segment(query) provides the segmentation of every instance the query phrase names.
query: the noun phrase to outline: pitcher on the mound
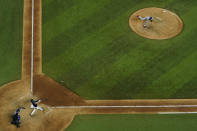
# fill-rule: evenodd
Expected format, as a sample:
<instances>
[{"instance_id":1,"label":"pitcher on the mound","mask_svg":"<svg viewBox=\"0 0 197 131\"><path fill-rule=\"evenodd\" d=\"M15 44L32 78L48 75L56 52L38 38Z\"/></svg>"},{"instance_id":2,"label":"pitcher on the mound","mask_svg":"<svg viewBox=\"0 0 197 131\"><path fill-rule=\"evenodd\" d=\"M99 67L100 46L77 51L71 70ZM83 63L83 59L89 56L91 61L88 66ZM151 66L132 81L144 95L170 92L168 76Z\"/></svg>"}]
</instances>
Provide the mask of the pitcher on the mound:
<instances>
[{"instance_id":1,"label":"pitcher on the mound","mask_svg":"<svg viewBox=\"0 0 197 131\"><path fill-rule=\"evenodd\" d=\"M137 16L140 20L145 21L143 27L146 28L148 23L153 21L153 17L149 16L144 17L137 15L139 16Z\"/></svg>"},{"instance_id":2,"label":"pitcher on the mound","mask_svg":"<svg viewBox=\"0 0 197 131\"><path fill-rule=\"evenodd\" d=\"M31 104L32 102L31 108L33 108L33 110L31 114L31 116L34 115L34 114L36 111L37 110L43 111L43 109L36 104L42 101L40 100L35 100L31 99Z\"/></svg>"}]
</instances>

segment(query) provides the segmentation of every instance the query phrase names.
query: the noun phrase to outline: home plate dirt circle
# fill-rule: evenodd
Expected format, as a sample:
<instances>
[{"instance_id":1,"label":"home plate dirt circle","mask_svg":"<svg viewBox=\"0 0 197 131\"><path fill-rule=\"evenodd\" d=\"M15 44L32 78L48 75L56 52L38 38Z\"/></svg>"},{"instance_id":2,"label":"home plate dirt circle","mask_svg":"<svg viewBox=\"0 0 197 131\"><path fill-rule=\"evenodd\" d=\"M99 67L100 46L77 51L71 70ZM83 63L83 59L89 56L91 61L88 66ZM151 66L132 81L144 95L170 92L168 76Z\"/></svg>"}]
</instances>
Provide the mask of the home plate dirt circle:
<instances>
[{"instance_id":1,"label":"home plate dirt circle","mask_svg":"<svg viewBox=\"0 0 197 131\"><path fill-rule=\"evenodd\" d=\"M157 40L164 39L168 39L173 37L177 35L182 31L183 27L183 23L179 16L172 12L168 10L160 8L153 7L151 8L147 8L141 9L132 14L129 19L129 24L133 31L137 33L139 35L146 38L153 39L159 39ZM147 27L145 29L143 26L144 21L143 21L136 17L139 15L143 17L150 16L154 17L153 18L153 21L148 23Z\"/></svg>"}]
</instances>

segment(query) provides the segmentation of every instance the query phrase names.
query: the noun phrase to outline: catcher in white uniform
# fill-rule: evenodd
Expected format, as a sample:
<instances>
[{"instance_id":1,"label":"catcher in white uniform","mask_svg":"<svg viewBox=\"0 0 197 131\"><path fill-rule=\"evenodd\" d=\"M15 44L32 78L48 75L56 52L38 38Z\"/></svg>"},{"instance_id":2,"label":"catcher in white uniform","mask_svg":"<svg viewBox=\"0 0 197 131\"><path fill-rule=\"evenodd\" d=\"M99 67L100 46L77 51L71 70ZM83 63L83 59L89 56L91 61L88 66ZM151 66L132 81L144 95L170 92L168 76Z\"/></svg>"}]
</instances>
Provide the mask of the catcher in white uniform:
<instances>
[{"instance_id":1,"label":"catcher in white uniform","mask_svg":"<svg viewBox=\"0 0 197 131\"><path fill-rule=\"evenodd\" d=\"M40 100L35 100L31 99L31 104L32 102L31 108L33 108L33 110L31 114L31 116L35 114L34 113L37 111L35 110L39 110L43 111L43 109L36 104L42 101Z\"/></svg>"},{"instance_id":2,"label":"catcher in white uniform","mask_svg":"<svg viewBox=\"0 0 197 131\"><path fill-rule=\"evenodd\" d=\"M143 27L146 28L148 23L153 21L153 17L149 16L144 17L137 15L139 16L137 16L140 20L145 21Z\"/></svg>"}]
</instances>

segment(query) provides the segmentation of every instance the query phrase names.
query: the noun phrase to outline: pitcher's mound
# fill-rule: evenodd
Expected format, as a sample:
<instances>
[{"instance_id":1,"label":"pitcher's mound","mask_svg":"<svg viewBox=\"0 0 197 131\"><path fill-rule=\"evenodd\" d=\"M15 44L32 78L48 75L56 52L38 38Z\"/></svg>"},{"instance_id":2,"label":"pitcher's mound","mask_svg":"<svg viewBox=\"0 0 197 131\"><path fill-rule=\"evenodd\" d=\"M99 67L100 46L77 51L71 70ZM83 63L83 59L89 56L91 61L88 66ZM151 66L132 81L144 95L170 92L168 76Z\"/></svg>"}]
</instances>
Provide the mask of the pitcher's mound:
<instances>
[{"instance_id":1,"label":"pitcher's mound","mask_svg":"<svg viewBox=\"0 0 197 131\"><path fill-rule=\"evenodd\" d=\"M166 39L174 37L182 31L183 25L182 20L174 13L168 10L160 8L156 8L154 7L152 8L145 8L137 11L131 15L129 20L129 24L133 31L142 36L146 38L153 39ZM149 16L153 17L153 22L149 22L146 28L143 27L143 23L145 22L137 18L138 14L139 15L143 17Z\"/></svg>"}]
</instances>

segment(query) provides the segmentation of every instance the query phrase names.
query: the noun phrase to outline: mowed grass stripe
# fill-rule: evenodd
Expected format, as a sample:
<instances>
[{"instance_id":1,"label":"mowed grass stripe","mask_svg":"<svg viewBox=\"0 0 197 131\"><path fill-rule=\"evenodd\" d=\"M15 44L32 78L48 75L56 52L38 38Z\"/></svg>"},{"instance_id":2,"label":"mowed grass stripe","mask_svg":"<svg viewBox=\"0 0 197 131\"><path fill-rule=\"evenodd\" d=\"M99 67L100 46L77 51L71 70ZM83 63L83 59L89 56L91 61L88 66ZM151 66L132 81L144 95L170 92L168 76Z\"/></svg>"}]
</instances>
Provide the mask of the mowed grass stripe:
<instances>
[{"instance_id":1,"label":"mowed grass stripe","mask_svg":"<svg viewBox=\"0 0 197 131\"><path fill-rule=\"evenodd\" d=\"M135 72L136 70L140 69L140 67L146 64L151 58L148 59L147 56L152 56L152 57L157 55L156 53L147 51L148 52L144 52L143 49L147 44L152 44L146 41L140 41L139 38L137 38L132 40L136 42L134 43L128 43L130 46L135 45L133 48L127 49L122 49L123 52L119 55L113 56L117 60L110 63L108 63L108 65L104 67L100 70L92 77L90 77L88 81L87 81L83 84L80 87L77 91L81 94L85 93L87 90L93 93L99 92L105 92L110 97L108 93L108 90L111 90L114 86L115 85L120 81L120 79L125 77L131 73L131 72ZM130 38L131 35L127 35L127 37L125 37L125 41L121 41L124 42L127 40L130 40L131 36ZM117 87L117 91L118 90L122 87L120 86L121 87ZM98 52L98 55L102 53L103 52ZM101 55L100 59L103 59ZM123 44L127 45L127 43L125 43ZM143 53L144 53L144 55L140 55ZM125 45L121 45L119 46L123 46ZM100 94L103 95L102 93ZM106 95L105 98L107 97Z\"/></svg>"},{"instance_id":2,"label":"mowed grass stripe","mask_svg":"<svg viewBox=\"0 0 197 131\"><path fill-rule=\"evenodd\" d=\"M125 11L131 8L128 6L128 2L126 5L123 1L124 4L113 3L115 2L113 1L111 1L111 3L106 5L105 7L100 9L99 11L91 15L91 17L89 17L86 19L82 21L79 21L79 24L70 29L71 30L66 31L62 34L57 37L52 41L49 42L51 43L62 43L62 41L67 42L63 44L65 46L61 46L61 44L60 45L55 47L55 49L51 47L53 47L54 46L47 45L48 50L47 50L46 54L48 54L51 56L50 59L46 60L47 61L53 60L54 57L56 57L61 54L61 52L65 51L69 48L73 46L83 39L84 39L93 33L98 31L99 30L104 26L108 24L112 21L114 20ZM119 10L120 7L125 7L120 9L122 10ZM115 4L117 6L112 6ZM130 2L129 2L130 4L132 3ZM107 12L109 13L106 13Z\"/></svg>"},{"instance_id":3,"label":"mowed grass stripe","mask_svg":"<svg viewBox=\"0 0 197 131\"><path fill-rule=\"evenodd\" d=\"M65 8L62 12L58 11L58 12L62 14L56 14L55 13L56 17L50 15L46 15L44 14L45 17L43 17L43 24L44 22L43 28L45 31L46 32L42 35L47 35L48 39L47 37L48 42L49 40L54 38L61 33L64 33L65 30L67 30L75 25L85 18L89 17L92 17L92 19L97 16L89 16L100 9L105 8L107 7L104 7L108 5L112 7L114 2L115 4L119 1L115 0L101 0L93 1L87 0L79 1L81 0L77 0L74 2L74 6L68 7L70 8ZM50 3L51 7L46 6L42 7L44 8L43 12L46 12L53 9L52 6L53 4L51 4ZM150 1L146 1L146 5L154 6L155 5L154 2ZM54 19L50 20L45 20L49 17L46 16L49 16ZM133 5L138 5L139 7L139 4L131 4L131 9ZM160 2L161 5L163 5L166 3L164 2ZM57 2L61 4L61 1L63 0L60 0L60 2ZM104 14L109 12L107 11ZM52 11L50 12L54 12L56 11ZM66 2L65 0L63 3ZM126 2L125 0L124 2ZM71 5L73 5L72 3ZM145 5L144 7L146 7ZM54 9L56 9L55 7ZM109 9L110 11L110 8Z\"/></svg>"},{"instance_id":4,"label":"mowed grass stripe","mask_svg":"<svg viewBox=\"0 0 197 131\"><path fill-rule=\"evenodd\" d=\"M50 50L50 49L50 45L49 47L47 43L47 52L49 52L49 56L52 52L54 56L49 58L51 59L46 61L50 62L48 61L53 60L53 57L57 57L58 54L62 52L60 50L60 52L56 50L57 48L63 50L67 51L70 45L71 47L73 46L83 39L87 38L89 36L87 35L92 35L92 33L99 31L102 27L114 20L118 17L118 14L115 14L114 10L117 10L117 7L110 10L112 11L109 13L110 17L107 16L109 15L102 16L108 9L107 7L111 5L110 3L109 5L100 11L95 14L91 15L93 16L87 19L85 19L83 23L80 23L70 30L68 32L66 31L64 32L66 33L61 36L59 36L67 43L62 43L60 38L56 38L57 41L60 40L60 44L61 43L65 46L57 46L56 49L52 48L53 50L54 51ZM120 16L121 12L124 12L124 10L128 10L124 8L122 11L118 11ZM71 35L72 38L68 38L64 36L67 35ZM92 17L95 17L96 16L98 17L93 20L92 21ZM87 25L87 22L90 21L91 25ZM55 45L53 43L52 47ZM53 51L57 53L55 53L54 55ZM66 49L65 47L66 45ZM110 14L111 13L113 14Z\"/></svg>"},{"instance_id":5,"label":"mowed grass stripe","mask_svg":"<svg viewBox=\"0 0 197 131\"><path fill-rule=\"evenodd\" d=\"M127 29L131 30L128 28L128 27L127 25ZM68 48L64 48L67 50L68 50ZM142 5L143 4L139 5L142 6ZM128 24L127 22L126 25ZM61 47L60 45L59 47ZM146 1L146 3L147 3L147 2ZM129 15L130 15L130 14L129 13ZM74 39L73 40L74 42ZM65 43L64 42L64 44L65 44ZM66 42L66 44L67 44L67 43ZM50 58L51 58L51 57L50 56Z\"/></svg>"},{"instance_id":6,"label":"mowed grass stripe","mask_svg":"<svg viewBox=\"0 0 197 131\"><path fill-rule=\"evenodd\" d=\"M42 6L45 7L49 4L55 0L44 0L43 2L42 0ZM56 0L57 1L59 0Z\"/></svg>"},{"instance_id":7,"label":"mowed grass stripe","mask_svg":"<svg viewBox=\"0 0 197 131\"><path fill-rule=\"evenodd\" d=\"M86 15L81 15L80 19L77 17L75 17L79 14L77 12L76 15L73 15L73 19L72 16L69 22L69 20L64 20L63 18L62 22L67 23L67 24L69 28L67 29L62 33L60 29L64 29L64 26L61 26L61 24L54 25L53 24L54 28L50 28L49 27L49 32L52 33L52 35L54 38L53 33L56 34L59 34L59 36L55 36L55 37L56 38L51 40L51 36L48 34L45 35L48 37L42 36L47 39L43 39L43 43L47 43L45 44L43 44L43 48L47 48L48 49L43 51L44 55L48 56L50 57L46 57L43 59L43 63L48 62L59 55L67 49L73 46L82 39L87 36L86 33L87 28L91 28L86 24L88 24L88 20L92 18L87 17L90 15L93 17L97 17L96 16L95 12L99 12L97 11L101 9L100 8L103 8L104 4L103 4L98 8L97 6L99 5L95 5L95 9L93 5L92 4L90 9L92 9L92 6L95 10L94 11L88 10L84 10L86 11L82 13L86 13ZM55 27L59 33L55 33L53 32L54 30ZM54 43L59 45L54 47ZM70 15L72 12L71 12L67 14ZM92 32L89 32L89 36L91 33ZM110 4L106 1L105 5L106 3ZM76 12L76 11L73 10L73 12ZM47 25L50 27L52 26ZM95 25L94 25L94 26L98 27ZM93 24L95 24L94 22ZM48 41L45 41L46 40Z\"/></svg>"},{"instance_id":8,"label":"mowed grass stripe","mask_svg":"<svg viewBox=\"0 0 197 131\"><path fill-rule=\"evenodd\" d=\"M171 98L170 96L174 93L186 83L192 79L193 79L193 76L197 75L197 69L195 64L197 64L195 60L196 58L196 51L195 53L196 48L193 49L188 51L182 55L178 56L178 54L174 54L175 57L165 58L166 63L161 62L160 64L165 64L163 65L164 69L160 72L164 72L162 73L157 73L160 71L156 71L149 75L145 72L144 74L151 79L153 79L149 84L151 84L143 86L146 88L141 88L137 94L136 92L135 98L143 98L141 97L147 98L145 97L152 98ZM190 38L194 37L194 35L190 37ZM154 93L154 95L153 95L149 93ZM197 95L193 96L191 97L197 97L195 96ZM187 50L187 49L188 48L184 49ZM174 62L171 61L174 60ZM154 67L153 67L154 69L156 68ZM150 83L152 82L153 80L153 83Z\"/></svg>"},{"instance_id":9,"label":"mowed grass stripe","mask_svg":"<svg viewBox=\"0 0 197 131\"><path fill-rule=\"evenodd\" d=\"M183 57L182 61L172 68L166 73L162 75L159 79L154 82L151 89L153 89L159 85L159 89L162 90L166 90L166 92L170 89L169 96L173 94L178 88L182 88L185 84L186 83L193 79L193 77L197 75L197 69L196 64L197 55L196 51L197 47L195 43L197 42L197 40L193 41L190 39L194 38L197 32L196 31L191 33L194 34L187 38L187 42L188 40L187 44L188 44L191 46L190 49L186 48L182 48L182 54L189 54L189 56L185 55L187 56ZM179 51L181 52L180 48ZM195 96L197 96L196 94ZM168 97L167 95L166 97ZM194 48L191 48L192 47Z\"/></svg>"},{"instance_id":10,"label":"mowed grass stripe","mask_svg":"<svg viewBox=\"0 0 197 131\"><path fill-rule=\"evenodd\" d=\"M80 92L81 95L83 91L84 93L88 90L90 90L90 92L97 92L99 90L99 92L101 92L101 91L98 87L98 86L100 87L106 87L106 85L104 86L102 85L105 84L110 84L108 85L112 84L108 82L110 81L101 83L98 82L100 78L98 78L98 81L96 80L90 80L90 82L92 81L93 84L95 81L99 84L97 85L92 86L94 85L90 86L92 85L86 85L79 88L80 89L76 91ZM111 74L110 73L104 72L103 76L104 74L104 76L107 75L107 76ZM96 54L104 54L103 52L99 52ZM105 69L100 70L98 71L102 72L102 70L105 70L106 67L103 68ZM92 63L86 62L83 63L91 64ZM98 90L94 90L96 89L93 87L97 87L98 89ZM137 45L141 45L142 43L141 44L139 43L135 44ZM94 57L93 59L92 57L92 61L95 61ZM132 35L129 35L131 36L127 36L131 38ZM77 84L81 82L77 81L76 84L77 82ZM100 59L105 59L101 57ZM81 71L83 71L87 69L83 68L85 69ZM110 65L111 65L111 63L107 64ZM128 68L131 69L132 69L132 67ZM109 77L114 77L112 76L114 75L110 76ZM99 62L99 59L95 59L98 60ZM125 72L125 71L126 70L122 71ZM128 57L131 58L133 57ZM124 63L120 64L121 65ZM109 68L112 69L114 68ZM107 77L103 77L106 78L107 78ZM107 90L102 90L105 91ZM132 44L131 42L130 44ZM146 42L145 44L147 44ZM124 46L123 44L122 46ZM116 57L115 55L114 57ZM87 59L86 61L88 61ZM120 75L119 73L118 75ZM74 71L75 73L75 70ZM91 76L90 77L91 79ZM87 90L84 90L85 89Z\"/></svg>"},{"instance_id":11,"label":"mowed grass stripe","mask_svg":"<svg viewBox=\"0 0 197 131\"><path fill-rule=\"evenodd\" d=\"M197 80L197 75L195 76L191 79L191 80L184 84L181 88L177 89L175 93L170 96L172 98L182 98L186 99L197 98L195 97L197 93L197 83L196 78Z\"/></svg>"},{"instance_id":12,"label":"mowed grass stripe","mask_svg":"<svg viewBox=\"0 0 197 131\"><path fill-rule=\"evenodd\" d=\"M0 17L1 21L0 28L0 34L1 32L0 39L1 42L0 47L0 66L1 64L0 73L0 85L2 85L15 80L20 79L21 75L21 67L22 47L22 35L23 7L23 0L14 1L8 0L3 0L1 1L0 2Z\"/></svg>"},{"instance_id":13,"label":"mowed grass stripe","mask_svg":"<svg viewBox=\"0 0 197 131\"><path fill-rule=\"evenodd\" d=\"M150 91L151 91L155 88L160 88L160 91L164 92L162 93L157 93L158 97L160 95L162 97L170 98L171 95L175 93L177 89L182 88L183 85L189 81L195 76L197 75L197 65L196 67L197 61L197 52L194 52L192 55L186 58L178 65L172 69L158 80L150 87L152 87ZM191 97L197 97L197 95L193 96ZM163 95L164 93L165 91L165 96Z\"/></svg>"},{"instance_id":14,"label":"mowed grass stripe","mask_svg":"<svg viewBox=\"0 0 197 131\"><path fill-rule=\"evenodd\" d=\"M165 67L165 63L160 63L160 58L161 60L164 52L167 56L168 54L167 49L173 50L170 48L173 48L177 43L177 48L180 44L178 43L182 42L182 38L181 41L178 36L176 39L170 41L175 41L170 43L172 45L167 48L158 53L159 52L150 51L154 54L150 55L151 54L145 54L143 48L147 50L147 46L140 49L135 50L137 51L141 51L141 53L137 52L132 52L133 55L124 60L119 59L119 64L114 64L115 66L119 65L120 67L116 68L111 66L108 71L101 71L100 74L97 74L94 79L89 80L89 83L87 83L80 88L77 92L80 94L82 91L85 95L85 91L83 89L87 88L92 92L97 93L101 88L103 93L104 91L106 94L105 98L110 97L111 98L113 94L116 94L113 98L121 99L120 96L124 96L124 98L132 98L136 96L134 95L144 90L142 88L146 88L147 84L151 84L153 79L157 79L158 75L159 74L155 74L158 73L162 74L163 73L161 69L161 68ZM141 63L134 63L133 66L129 66L132 61L136 58L136 61L139 61L139 56L133 56L136 54L141 54L143 53L144 58ZM189 32L190 33L194 28L195 25L186 29L185 34L187 31L187 36L190 36ZM193 49L191 47L184 43L181 43L191 49ZM157 68L153 68L155 64L161 66L161 67L156 66ZM125 71L120 71L117 69L124 69L125 66ZM147 61L151 61L149 65L146 65ZM145 56L152 56L153 58L151 59ZM128 66L123 65L125 62L128 63ZM157 69L159 67L161 71L159 73ZM183 39L188 38L182 35ZM137 68L135 73L133 74L135 68ZM166 40L166 44L170 42ZM157 43L159 47L161 43L158 43ZM195 10L193 10L189 12L191 13ZM173 59L172 62L177 60ZM160 56L158 58L158 55L162 55ZM152 91L148 92L151 96L150 92ZM189 16L191 15L185 14ZM122 75L120 74L125 73ZM145 43L148 44L150 43ZM131 60L128 59L130 58Z\"/></svg>"},{"instance_id":15,"label":"mowed grass stripe","mask_svg":"<svg viewBox=\"0 0 197 131\"><path fill-rule=\"evenodd\" d=\"M125 17L125 13L124 16L119 16L119 18L104 26L104 27L99 29L98 31L93 33L84 39L70 48L67 48L65 52L48 63L47 64L47 65L52 64L56 61L57 61L61 58L67 59L64 61L70 63L68 62L74 61L77 65L81 63L82 61L86 61L86 58L91 56L91 53L96 54L98 49L105 48L102 46L106 46L109 44L113 41L117 39L124 34L128 35L128 32L131 32L127 25L125 27L125 21L121 21L120 23L120 19L122 19L122 17ZM118 24L122 27L122 30L119 30L119 28L116 28ZM136 37L132 37L132 33L130 36L131 40L132 39ZM110 31L111 32L105 30L111 30L109 29L114 29ZM139 38L141 38L136 35L135 36ZM126 18L128 15L129 14L126 14ZM135 38L133 41L136 40ZM100 42L101 40L102 42L102 43ZM90 53L88 52L92 52ZM73 67L72 65L71 67ZM72 61L69 61L70 60Z\"/></svg>"},{"instance_id":16,"label":"mowed grass stripe","mask_svg":"<svg viewBox=\"0 0 197 131\"><path fill-rule=\"evenodd\" d=\"M149 114L120 114L104 115L98 114L100 115L77 115L74 119L70 126L66 129L63 131L193 131L197 130L197 126L196 123L197 119L197 115L195 114L171 114L167 115Z\"/></svg>"},{"instance_id":17,"label":"mowed grass stripe","mask_svg":"<svg viewBox=\"0 0 197 131\"><path fill-rule=\"evenodd\" d=\"M55 1L51 1L48 5L47 3L47 6L43 6L45 7L41 6L45 9L42 11L42 15L44 16L42 22L43 20L42 24L46 24L44 23L51 21L49 20L53 20L58 16L62 14L66 11L71 8L76 4L75 1L76 0L66 0L62 1L62 0L61 1L57 0L53 0ZM53 9L55 10L51 11L50 10L50 15L46 15L49 13L46 11ZM64 12L62 11L63 9L64 11Z\"/></svg>"},{"instance_id":18,"label":"mowed grass stripe","mask_svg":"<svg viewBox=\"0 0 197 131\"><path fill-rule=\"evenodd\" d=\"M75 55L71 53L76 53L76 52L82 55L76 57L80 57L82 56L84 52L77 52L82 50L79 49L83 48L81 49L83 49L84 44L86 43L84 42L89 42L88 44L90 45L88 46L87 45L85 46L87 47L91 46L91 45L95 45L96 47L96 44L91 44L90 42L85 40L82 44L83 44L81 47L78 43L77 45L79 50L76 51L77 50L74 51L72 47L70 52L70 49L66 48L66 52L63 52L66 54L61 54L63 55L58 57L66 56L64 57L69 59L70 58L71 58L74 59L72 58L76 56L72 56L73 55ZM126 23L124 20L124 23L121 23L127 25L123 27L122 25L120 26L124 28L122 29L126 31L130 30L130 28L128 28L127 17L129 17L130 13L129 11L129 13L127 12L128 13L126 17ZM107 34L104 34L103 34L101 31L100 34L98 32L96 35L98 38L101 33L102 35L103 36ZM116 23L116 25L112 28L116 28L118 24L122 24L120 23ZM116 34L120 33L118 32L117 32L113 31L113 32L110 33L113 34L111 33ZM97 42L97 40L92 40L93 43L94 41ZM94 33L93 33L89 36L91 37ZM78 60L78 59L75 60L80 61L81 59ZM68 55L71 54L71 55L71 57ZM110 30L108 29L106 28L106 30ZM111 24L110 22L109 24ZM88 38L87 36L86 38ZM114 39L116 39L115 37ZM102 44L101 42L100 44ZM87 54L86 52L85 54ZM132 35L131 36L132 38Z\"/></svg>"},{"instance_id":19,"label":"mowed grass stripe","mask_svg":"<svg viewBox=\"0 0 197 131\"><path fill-rule=\"evenodd\" d=\"M82 68L83 73L78 73L81 75L79 76L74 76L71 74L76 73L76 71L82 66L77 64L78 63L80 64L82 61L82 64L87 63L91 64L92 62L91 63L87 62L90 56L91 57L93 52L95 54L101 53L95 50L105 50L105 46L107 46L112 47L108 45L111 44L112 39L114 41L113 37L111 36L119 37L123 32L124 33L131 32L130 28L128 28L128 18L131 12L132 11L129 11L123 15L126 21L122 21L120 22L122 16L118 16L120 17L117 19L115 19L115 23L113 22L115 24L110 23L107 25L110 25L103 29L102 30L104 31L100 32L92 33L91 36L94 35L92 39L91 37L91 40L88 39L81 43L81 42L66 52L60 56L55 58L59 58L60 59L56 59L56 62L54 61L51 62L51 64L55 63L58 63L58 65L56 64L56 66L57 68L63 64L65 68L64 71L60 71L60 72L55 71L52 73L57 73L58 77L57 79L65 79L66 74L70 74L67 76L73 79L70 79L66 78L67 80L66 84L69 85L73 85L68 83L76 83L78 84L76 85L80 85L80 81L78 81L76 82L75 79L84 79L83 74L85 74L87 72L83 69ZM138 40L134 37L132 37L132 34L128 34L131 36L125 36L129 39L135 38L132 40L129 41L136 41ZM104 30L110 30L111 28L113 32L111 32L107 31L107 32ZM122 28L122 33L120 31L119 32L119 28ZM136 35L133 36L135 36L138 38L142 39L142 38ZM134 47L135 46L139 44L133 43ZM113 29L117 27L117 25L119 25L117 29ZM93 57L92 61L96 60ZM61 59L65 59L65 61L60 60ZM133 10L137 10L135 9L140 7L137 7ZM105 37L105 41L102 39ZM98 72L99 70L96 66L96 67ZM70 71L69 73L65 71ZM88 73L91 73L90 70ZM87 76L88 78L90 74ZM50 66L49 64L46 65ZM62 74L63 76L59 75ZM102 43L99 42L102 41ZM104 47L101 46L105 45L104 46ZM103 54L102 51L101 54ZM105 36L110 36L108 37ZM85 60L84 58L85 56Z\"/></svg>"},{"instance_id":20,"label":"mowed grass stripe","mask_svg":"<svg viewBox=\"0 0 197 131\"><path fill-rule=\"evenodd\" d=\"M68 87L72 87L72 91L73 90L77 88L83 88L84 83L88 83L86 82L88 81L98 73L105 69L108 66L113 63L121 56L135 48L136 45L133 45L129 43L124 43L126 44L121 46L126 47L128 47L128 48L122 49L118 50L117 47L116 49L112 49L119 45L116 44L123 44L120 42L123 42L129 38L130 37L126 35L124 36L120 36L120 38L116 39L116 42L112 42L107 45L107 48L106 46L100 50L95 54L91 57L87 57L86 60L87 61L84 61L77 66L78 65L73 65L75 66L71 70L68 70L68 72L61 73L60 79L62 79L66 80L66 85L67 83ZM105 53L109 51L111 51L111 52L101 56L100 57L99 53ZM129 47L132 47L134 48L129 48ZM113 57L111 56L114 55ZM64 74L69 74L67 75ZM127 38L125 38L126 36ZM133 40L135 40L134 38ZM91 89L91 86L90 87Z\"/></svg>"},{"instance_id":21,"label":"mowed grass stripe","mask_svg":"<svg viewBox=\"0 0 197 131\"><path fill-rule=\"evenodd\" d=\"M194 7L197 6L197 1L193 0L186 0L188 1L180 0L172 0L172 2L166 6L165 5L165 9L168 9L173 12L177 12L175 13L177 14L181 17L184 13L185 15L185 12L187 12Z\"/></svg>"},{"instance_id":22,"label":"mowed grass stripe","mask_svg":"<svg viewBox=\"0 0 197 131\"><path fill-rule=\"evenodd\" d=\"M105 6L105 5L110 3L110 0L105 0L105 3L101 0L99 2L95 3L94 1L90 2L86 1L81 1L77 4L68 10L65 11L63 10L61 15L56 17L51 21L45 22L47 23L43 25L44 34L43 32L43 49L47 48L47 50L43 50L43 56L50 56L48 57L43 57L43 63L49 62L51 60L60 54L66 49L72 46L78 41L80 41L81 37L86 33L80 31L80 30L84 30L87 26L87 22L82 22L85 20L89 18L89 16L92 16L97 17L93 15L93 14ZM82 36L79 34L83 34ZM48 11L47 9L46 12Z\"/></svg>"},{"instance_id":23,"label":"mowed grass stripe","mask_svg":"<svg viewBox=\"0 0 197 131\"><path fill-rule=\"evenodd\" d=\"M122 36L119 38L114 38L112 42L108 43L104 43L104 41L102 41L106 46L100 50L98 51L94 51L91 47L98 43L100 45L101 43L96 42L100 40L94 38L91 43L89 40L88 42L92 44L88 44L78 44L78 50L72 51L67 51L66 54L62 54L68 59L66 60L69 65L65 67L65 69L71 72L67 72L65 71L60 73L63 74L58 76L60 77L56 79L65 79L67 80L66 85L67 83L68 87L73 86L72 90L73 89L78 87L81 85L93 76L99 72L107 66L108 66L116 60L119 58L116 58L122 55L127 53L123 51L125 51L130 52L135 46L139 45L138 40L140 38L136 37L135 39L131 40L132 36L134 36L135 35L128 33L132 30L129 29L127 25L129 15L133 11L128 11L130 12L125 13L124 18L125 16L124 20L126 21L119 22L122 18L118 18L118 23L112 28L111 29L117 28L117 24L118 25L118 29L123 28L121 30L129 31L124 34L125 36L126 37ZM72 64L67 61L70 58L73 63L73 57L77 57L76 60L75 65ZM101 33L96 35L97 37L102 36L99 34L101 34L107 38L106 34ZM84 52L79 52L83 50L83 45L86 45L86 49L88 47ZM91 52L89 51L94 52L93 56L87 53L87 52ZM112 32L109 34L121 34L118 32ZM85 59L81 59L83 58L80 56L85 56L84 55L89 57ZM135 43L129 43L129 41L135 41ZM141 3L140 6L145 5L145 3ZM74 53L74 55L70 55L70 53ZM81 63L79 62L83 60L83 62ZM64 74L69 74L68 76ZM76 55L76 54L80 54L81 55ZM77 65L77 63L80 63L80 64ZM134 7L137 8L139 7ZM130 48L131 50L128 49ZM92 62L87 62L90 61Z\"/></svg>"},{"instance_id":24,"label":"mowed grass stripe","mask_svg":"<svg viewBox=\"0 0 197 131\"><path fill-rule=\"evenodd\" d=\"M47 44L46 42L47 45L51 44L55 44L53 42L54 39L57 39L58 36L61 38L59 35L63 35L62 37L66 37L66 36L68 37L70 32L72 32L72 28L80 28L80 27L76 25L80 24L82 27L82 22L83 22L83 26L87 27L88 22L84 23L83 21L84 21L90 17L91 15L92 19L97 16L95 15L93 15L101 9L110 4L111 0L99 0L98 2L86 0L82 1L77 0L79 1L75 3L74 4L74 5L68 9L64 10L62 10L60 14L55 14L57 15L51 18L54 18L49 21L45 20L45 16L43 19L45 24L43 24L43 30L46 32L42 34L45 39L44 38L44 43L46 40ZM49 9L43 9L44 12L48 13ZM70 37L74 38L72 39L77 39L77 37L72 37L72 34L70 34ZM65 45L66 44L59 43L63 48ZM64 43L68 41L63 41ZM51 6L51 10L53 9ZM55 7L55 9L57 8L59 7ZM64 34L68 33L67 34L67 35ZM65 43L68 44L70 43Z\"/></svg>"}]
</instances>

